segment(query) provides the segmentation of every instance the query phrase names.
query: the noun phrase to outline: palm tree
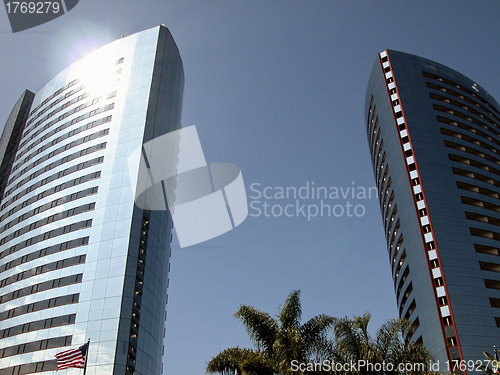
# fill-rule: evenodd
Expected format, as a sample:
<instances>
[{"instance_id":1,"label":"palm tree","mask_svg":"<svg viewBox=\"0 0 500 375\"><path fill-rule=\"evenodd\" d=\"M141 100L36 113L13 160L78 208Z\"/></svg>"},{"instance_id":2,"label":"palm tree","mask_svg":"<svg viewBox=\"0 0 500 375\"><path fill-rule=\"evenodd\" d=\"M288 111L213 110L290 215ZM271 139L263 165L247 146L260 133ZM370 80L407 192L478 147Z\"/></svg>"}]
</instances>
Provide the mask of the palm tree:
<instances>
[{"instance_id":1,"label":"palm tree","mask_svg":"<svg viewBox=\"0 0 500 375\"><path fill-rule=\"evenodd\" d=\"M431 374L428 367L430 356L427 348L410 340L415 329L407 319L393 319L381 326L373 340L369 334L368 326L371 316L368 312L359 317L338 319L325 315L317 315L301 326L301 314L300 291L292 291L279 312L277 319L251 306L242 305L234 315L243 322L256 348L255 350L235 348L226 349L210 360L207 365L207 372L228 375L238 374L243 375L304 375L308 374L323 375L329 374L344 375L401 375L409 372L402 368L398 368L400 364L423 364L422 368L413 368L412 374ZM292 363L323 363L324 359L338 364L365 363L365 366L357 366L337 371L292 371ZM327 337L327 330L333 326L334 340Z\"/></svg>"},{"instance_id":2,"label":"palm tree","mask_svg":"<svg viewBox=\"0 0 500 375\"><path fill-rule=\"evenodd\" d=\"M381 363L379 354L374 345L368 332L368 324L371 317L369 313L365 313L362 317L354 317L353 319L346 317L340 319L336 319L334 324L335 344L335 351L340 360L339 363L360 363L360 361L366 361L366 363Z\"/></svg>"},{"instance_id":3,"label":"palm tree","mask_svg":"<svg viewBox=\"0 0 500 375\"><path fill-rule=\"evenodd\" d=\"M414 368L411 374L427 373L429 362L431 358L429 352L424 346L410 341L414 328L409 320L400 318L388 320L377 332L375 339L371 338L368 332L368 324L372 315L366 312L363 316L352 319L346 317L335 321L334 329L335 337L335 353L342 363L363 363L372 365L359 367L352 373L361 375L374 374L394 375L403 373L399 366L409 364L423 364L420 368ZM381 371L374 366L386 363L385 369Z\"/></svg>"},{"instance_id":4,"label":"palm tree","mask_svg":"<svg viewBox=\"0 0 500 375\"><path fill-rule=\"evenodd\" d=\"M411 338L414 332L415 328L408 319L400 318L396 319L391 319L378 330L375 342L375 346L382 360L387 363L391 363L396 367L402 364L425 364L425 367L420 369L420 371L414 369L411 373L425 373L428 369L428 365L431 360L431 356L427 348L420 344L412 342ZM399 372L391 372L395 374Z\"/></svg>"},{"instance_id":5,"label":"palm tree","mask_svg":"<svg viewBox=\"0 0 500 375\"><path fill-rule=\"evenodd\" d=\"M207 367L207 372L212 373L218 372L224 374L236 371L245 375L257 374L262 375L272 374L287 375L296 375L304 373L291 370L291 363L295 360L299 363L304 363L325 355L329 350L329 343L326 336L326 331L333 325L335 318L325 315L317 315L304 324L300 325L301 315L300 291L296 290L291 292L275 320L270 315L251 306L241 305L239 309L234 315L244 323L250 336L257 348L257 351L235 348L226 350L220 353L209 361ZM232 358L227 361L223 358Z\"/></svg>"}]
</instances>

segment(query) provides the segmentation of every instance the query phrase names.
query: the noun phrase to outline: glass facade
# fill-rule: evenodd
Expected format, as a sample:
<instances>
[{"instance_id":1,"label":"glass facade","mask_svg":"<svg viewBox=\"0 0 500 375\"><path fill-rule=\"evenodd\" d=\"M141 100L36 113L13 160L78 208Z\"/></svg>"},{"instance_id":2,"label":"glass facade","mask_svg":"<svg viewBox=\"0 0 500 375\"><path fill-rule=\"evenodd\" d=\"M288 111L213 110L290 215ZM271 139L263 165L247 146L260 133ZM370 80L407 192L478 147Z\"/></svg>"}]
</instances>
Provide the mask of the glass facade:
<instances>
[{"instance_id":1,"label":"glass facade","mask_svg":"<svg viewBox=\"0 0 500 375\"><path fill-rule=\"evenodd\" d=\"M179 128L184 82L182 62L177 48L168 29L159 26L118 40L95 51L58 74L36 93L16 107L13 113L23 107L27 115L16 123L12 114L8 124L13 122L11 133L19 133L10 162L4 158L1 172L6 181L0 209L0 375L38 373L55 373L57 352L82 345L90 338L87 374L161 374L172 221L168 211L145 211L134 205L139 160L130 160L130 152L152 139ZM0 144L16 139L4 133ZM67 369L66 374L81 374L81 369Z\"/></svg>"},{"instance_id":2,"label":"glass facade","mask_svg":"<svg viewBox=\"0 0 500 375\"><path fill-rule=\"evenodd\" d=\"M452 361L484 360L483 351L492 353L500 331L500 204L500 106L487 92L470 79L447 67L424 58L389 50L379 54L372 69L365 102L365 121L388 247L389 257L400 315L409 318L414 324L413 340L428 347L443 372L454 368Z\"/></svg>"}]
</instances>

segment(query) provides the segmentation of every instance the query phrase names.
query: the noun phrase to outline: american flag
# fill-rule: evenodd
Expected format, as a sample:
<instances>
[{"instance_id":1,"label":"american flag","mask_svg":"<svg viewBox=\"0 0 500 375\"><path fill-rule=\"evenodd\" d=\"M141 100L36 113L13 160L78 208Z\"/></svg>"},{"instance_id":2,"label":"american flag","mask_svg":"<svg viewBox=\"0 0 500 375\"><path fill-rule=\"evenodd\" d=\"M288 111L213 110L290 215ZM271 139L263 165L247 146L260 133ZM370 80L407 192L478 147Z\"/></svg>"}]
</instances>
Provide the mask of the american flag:
<instances>
[{"instance_id":1,"label":"american flag","mask_svg":"<svg viewBox=\"0 0 500 375\"><path fill-rule=\"evenodd\" d=\"M74 349L67 350L56 354L55 356L57 359L57 370L69 368L84 368L86 358L88 351L89 343L86 343L78 348Z\"/></svg>"}]
</instances>

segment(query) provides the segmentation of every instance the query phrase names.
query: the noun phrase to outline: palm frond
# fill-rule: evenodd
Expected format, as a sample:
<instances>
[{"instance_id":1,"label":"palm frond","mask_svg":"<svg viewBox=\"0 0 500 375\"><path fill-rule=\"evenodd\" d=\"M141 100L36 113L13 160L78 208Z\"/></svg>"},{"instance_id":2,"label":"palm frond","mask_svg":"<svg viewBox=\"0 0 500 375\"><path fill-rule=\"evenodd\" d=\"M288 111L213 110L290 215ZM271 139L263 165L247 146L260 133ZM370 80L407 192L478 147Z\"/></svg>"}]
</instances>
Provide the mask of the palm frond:
<instances>
[{"instance_id":1,"label":"palm frond","mask_svg":"<svg viewBox=\"0 0 500 375\"><path fill-rule=\"evenodd\" d=\"M368 325L371 318L371 313L367 312L366 312L362 315L364 316L356 317L355 316L354 323L355 328L359 331L361 337L365 343L371 342L371 338L368 332Z\"/></svg>"},{"instance_id":2,"label":"palm frond","mask_svg":"<svg viewBox=\"0 0 500 375\"><path fill-rule=\"evenodd\" d=\"M488 360L486 365L484 364L478 366L478 369L485 371L488 375L497 375L499 369L500 361L496 359L495 358L494 356L486 352L483 352L483 353L487 360Z\"/></svg>"},{"instance_id":3,"label":"palm frond","mask_svg":"<svg viewBox=\"0 0 500 375\"><path fill-rule=\"evenodd\" d=\"M240 372L240 363L244 357L249 355L254 352L250 349L245 349L237 347L233 348L229 348L221 352L217 355L213 357L207 364L206 373L220 373L224 375L233 375L236 371Z\"/></svg>"},{"instance_id":4,"label":"palm frond","mask_svg":"<svg viewBox=\"0 0 500 375\"><path fill-rule=\"evenodd\" d=\"M320 342L324 342L326 332L325 331L331 327L332 327L336 319L327 315L322 314L316 316L312 318L304 324L301 328L301 333L304 340L304 346L312 348L316 346L315 343L319 341Z\"/></svg>"},{"instance_id":5,"label":"palm frond","mask_svg":"<svg viewBox=\"0 0 500 375\"><path fill-rule=\"evenodd\" d=\"M276 364L280 374L288 374L290 371L291 361L296 360L302 362L306 361L306 350L304 346L304 342L299 329L295 327L280 327L273 346L273 358Z\"/></svg>"},{"instance_id":6,"label":"palm frond","mask_svg":"<svg viewBox=\"0 0 500 375\"><path fill-rule=\"evenodd\" d=\"M300 328L300 322L302 310L301 309L300 294L300 290L293 290L289 295L284 305L281 309L278 318L281 327L286 327L288 328L293 327Z\"/></svg>"},{"instance_id":7,"label":"palm frond","mask_svg":"<svg viewBox=\"0 0 500 375\"><path fill-rule=\"evenodd\" d=\"M241 364L241 370L244 375L274 375L277 371L275 370L273 362L262 352L257 352L250 355L246 356L243 360Z\"/></svg>"},{"instance_id":8,"label":"palm frond","mask_svg":"<svg viewBox=\"0 0 500 375\"><path fill-rule=\"evenodd\" d=\"M233 315L240 319L244 324L250 337L254 342L259 350L260 348L269 354L272 353L273 346L277 330L277 323L270 315L250 306L241 305L238 311Z\"/></svg>"},{"instance_id":9,"label":"palm frond","mask_svg":"<svg viewBox=\"0 0 500 375\"><path fill-rule=\"evenodd\" d=\"M377 333L374 344L381 358L385 361L397 365L405 363L423 363L426 369L431 359L430 352L422 345L416 344L410 340L414 331L412 323L408 319L400 318L390 320L381 326Z\"/></svg>"}]
</instances>

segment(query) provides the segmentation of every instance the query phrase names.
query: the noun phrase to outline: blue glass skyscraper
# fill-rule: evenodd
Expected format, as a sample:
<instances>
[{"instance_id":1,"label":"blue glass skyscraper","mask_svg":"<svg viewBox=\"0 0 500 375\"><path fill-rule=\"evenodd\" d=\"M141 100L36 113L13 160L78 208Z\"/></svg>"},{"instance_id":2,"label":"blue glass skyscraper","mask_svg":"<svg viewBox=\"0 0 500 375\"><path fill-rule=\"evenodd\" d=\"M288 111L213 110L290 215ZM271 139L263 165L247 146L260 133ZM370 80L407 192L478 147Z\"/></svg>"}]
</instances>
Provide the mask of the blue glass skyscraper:
<instances>
[{"instance_id":1,"label":"blue glass skyscraper","mask_svg":"<svg viewBox=\"0 0 500 375\"><path fill-rule=\"evenodd\" d=\"M6 125L1 141L0 189L3 193L0 205L0 375L56 372L55 353L84 344L90 338L87 375L132 374L162 374L162 357L172 221L168 211L148 211L138 208L134 203L140 156L131 161L131 152L150 140L179 128L184 80L182 62L176 45L169 31L162 25L115 41L95 51L58 74L34 94L26 92L17 104ZM79 374L81 370L68 368L67 374Z\"/></svg>"},{"instance_id":2,"label":"blue glass skyscraper","mask_svg":"<svg viewBox=\"0 0 500 375\"><path fill-rule=\"evenodd\" d=\"M441 64L416 56L390 50L379 53L372 70L365 100L365 119L371 158L373 163L394 286L400 315L411 320L414 325L413 340L427 346L444 372L453 369L452 361L463 366L460 370L472 370L459 361L484 360L483 351L492 352L493 345L500 344L500 255L500 106L487 92L471 79Z\"/></svg>"}]
</instances>

